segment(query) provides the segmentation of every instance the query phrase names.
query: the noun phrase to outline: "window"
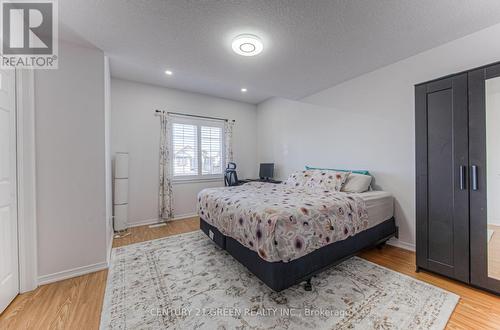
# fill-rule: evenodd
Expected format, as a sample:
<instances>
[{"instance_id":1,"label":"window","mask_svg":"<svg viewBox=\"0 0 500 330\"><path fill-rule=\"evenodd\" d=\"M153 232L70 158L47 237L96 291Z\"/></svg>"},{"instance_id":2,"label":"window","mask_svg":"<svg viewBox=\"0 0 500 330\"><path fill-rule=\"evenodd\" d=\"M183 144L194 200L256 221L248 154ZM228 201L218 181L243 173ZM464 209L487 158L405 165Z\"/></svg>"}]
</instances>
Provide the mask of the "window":
<instances>
[{"instance_id":1,"label":"window","mask_svg":"<svg viewBox=\"0 0 500 330\"><path fill-rule=\"evenodd\" d=\"M173 137L172 139L173 143L173 172L174 176L181 176L198 175L198 149L197 126L187 124L173 123L172 131Z\"/></svg>"},{"instance_id":2,"label":"window","mask_svg":"<svg viewBox=\"0 0 500 330\"><path fill-rule=\"evenodd\" d=\"M178 180L187 179L221 178L223 173L224 165L223 150L223 123L218 121L202 120L180 117L174 117L172 125L172 159L173 177Z\"/></svg>"}]
</instances>

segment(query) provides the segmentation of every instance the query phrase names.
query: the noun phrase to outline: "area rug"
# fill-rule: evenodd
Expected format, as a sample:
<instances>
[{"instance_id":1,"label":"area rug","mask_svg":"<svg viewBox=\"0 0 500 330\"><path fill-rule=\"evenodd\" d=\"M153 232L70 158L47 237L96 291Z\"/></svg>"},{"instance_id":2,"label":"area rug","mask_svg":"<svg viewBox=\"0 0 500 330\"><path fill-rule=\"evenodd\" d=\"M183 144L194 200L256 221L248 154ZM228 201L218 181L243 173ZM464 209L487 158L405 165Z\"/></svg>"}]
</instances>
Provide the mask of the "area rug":
<instances>
[{"instance_id":1,"label":"area rug","mask_svg":"<svg viewBox=\"0 0 500 330\"><path fill-rule=\"evenodd\" d=\"M300 284L278 293L272 291L225 251L219 248L200 231L188 233L113 249L101 319L101 329L440 329L444 328L459 299L457 295L382 267L357 257L352 258L313 277L313 290L307 293Z\"/></svg>"}]
</instances>

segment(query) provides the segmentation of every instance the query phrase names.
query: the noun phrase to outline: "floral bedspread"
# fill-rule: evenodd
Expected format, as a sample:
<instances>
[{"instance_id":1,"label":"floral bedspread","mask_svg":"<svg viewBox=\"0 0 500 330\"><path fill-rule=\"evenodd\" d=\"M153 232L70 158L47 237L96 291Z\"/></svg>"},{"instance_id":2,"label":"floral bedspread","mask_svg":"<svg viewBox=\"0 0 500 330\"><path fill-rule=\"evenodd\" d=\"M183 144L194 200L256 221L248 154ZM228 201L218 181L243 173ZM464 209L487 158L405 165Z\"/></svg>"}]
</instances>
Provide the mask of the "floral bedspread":
<instances>
[{"instance_id":1,"label":"floral bedspread","mask_svg":"<svg viewBox=\"0 0 500 330\"><path fill-rule=\"evenodd\" d=\"M286 262L299 258L317 249L337 241L343 240L368 228L368 218L365 202L358 195L329 190L300 187L290 187L289 185L252 182L240 186L203 189L198 196L198 213L205 221L219 229L224 235L229 236L237 240L243 245L257 252L261 258L269 262L281 261Z\"/></svg>"}]
</instances>

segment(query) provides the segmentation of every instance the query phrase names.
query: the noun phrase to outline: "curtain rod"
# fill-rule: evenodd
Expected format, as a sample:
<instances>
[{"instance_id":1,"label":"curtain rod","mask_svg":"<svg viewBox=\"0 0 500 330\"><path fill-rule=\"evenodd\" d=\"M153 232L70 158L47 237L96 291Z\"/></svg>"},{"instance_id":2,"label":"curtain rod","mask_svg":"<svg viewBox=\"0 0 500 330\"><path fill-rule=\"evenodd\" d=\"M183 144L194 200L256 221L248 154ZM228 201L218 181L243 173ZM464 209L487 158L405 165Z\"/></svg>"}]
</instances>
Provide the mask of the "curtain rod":
<instances>
[{"instance_id":1,"label":"curtain rod","mask_svg":"<svg viewBox=\"0 0 500 330\"><path fill-rule=\"evenodd\" d=\"M173 112L169 112L162 110L155 110L155 113L159 113L176 115L192 117L208 119L224 121L228 122L229 120L229 119L214 117L204 116L188 114ZM232 122L235 122L235 120L232 120Z\"/></svg>"}]
</instances>

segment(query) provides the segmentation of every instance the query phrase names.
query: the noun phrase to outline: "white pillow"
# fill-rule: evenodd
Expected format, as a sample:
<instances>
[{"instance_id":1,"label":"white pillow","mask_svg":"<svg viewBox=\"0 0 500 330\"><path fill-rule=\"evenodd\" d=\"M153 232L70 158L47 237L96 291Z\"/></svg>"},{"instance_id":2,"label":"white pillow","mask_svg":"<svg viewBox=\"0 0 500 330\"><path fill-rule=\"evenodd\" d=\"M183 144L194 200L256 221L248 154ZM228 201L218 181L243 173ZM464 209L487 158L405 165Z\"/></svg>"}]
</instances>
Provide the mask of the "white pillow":
<instances>
[{"instance_id":1,"label":"white pillow","mask_svg":"<svg viewBox=\"0 0 500 330\"><path fill-rule=\"evenodd\" d=\"M372 177L373 176L354 173L350 173L350 174L347 179L341 190L341 191L346 192L361 193L369 190L372 179Z\"/></svg>"}]
</instances>

